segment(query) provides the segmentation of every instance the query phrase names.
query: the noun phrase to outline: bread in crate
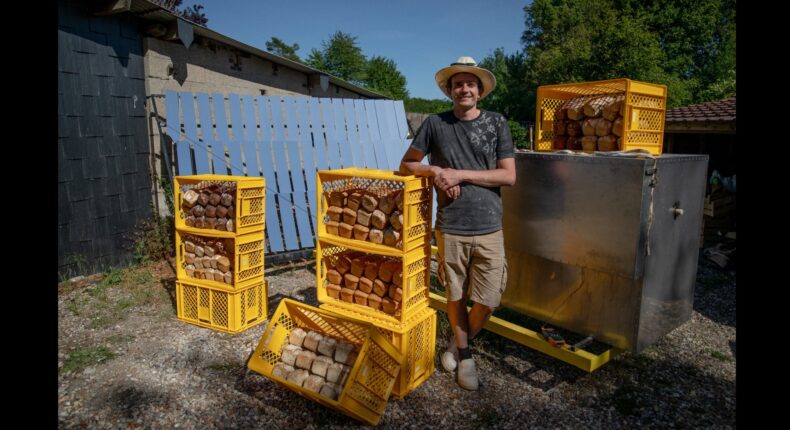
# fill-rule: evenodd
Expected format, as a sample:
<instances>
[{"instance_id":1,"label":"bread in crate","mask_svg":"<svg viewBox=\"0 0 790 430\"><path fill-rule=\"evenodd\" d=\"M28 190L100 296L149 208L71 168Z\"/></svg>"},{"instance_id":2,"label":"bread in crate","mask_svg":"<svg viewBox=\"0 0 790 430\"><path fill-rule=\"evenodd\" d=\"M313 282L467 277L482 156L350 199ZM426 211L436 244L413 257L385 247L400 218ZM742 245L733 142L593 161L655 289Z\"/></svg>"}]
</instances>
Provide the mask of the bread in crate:
<instances>
[{"instance_id":1,"label":"bread in crate","mask_svg":"<svg viewBox=\"0 0 790 430\"><path fill-rule=\"evenodd\" d=\"M218 237L198 234L176 230L176 252L177 274L180 279L193 281L214 287L229 289L235 289L263 280L264 250L264 238L262 232L239 235L232 237Z\"/></svg>"},{"instance_id":2,"label":"bread in crate","mask_svg":"<svg viewBox=\"0 0 790 430\"><path fill-rule=\"evenodd\" d=\"M351 168L318 172L318 197L320 202L318 215L319 237L333 237L342 241L355 241L380 252L405 251L421 246L429 240L432 197L430 178L400 175L396 172L371 169Z\"/></svg>"},{"instance_id":3,"label":"bread in crate","mask_svg":"<svg viewBox=\"0 0 790 430\"><path fill-rule=\"evenodd\" d=\"M264 230L265 192L265 178L218 175L193 175L175 177L176 227L193 231L208 230L216 232L228 232L227 236L237 233L241 234Z\"/></svg>"}]
</instances>

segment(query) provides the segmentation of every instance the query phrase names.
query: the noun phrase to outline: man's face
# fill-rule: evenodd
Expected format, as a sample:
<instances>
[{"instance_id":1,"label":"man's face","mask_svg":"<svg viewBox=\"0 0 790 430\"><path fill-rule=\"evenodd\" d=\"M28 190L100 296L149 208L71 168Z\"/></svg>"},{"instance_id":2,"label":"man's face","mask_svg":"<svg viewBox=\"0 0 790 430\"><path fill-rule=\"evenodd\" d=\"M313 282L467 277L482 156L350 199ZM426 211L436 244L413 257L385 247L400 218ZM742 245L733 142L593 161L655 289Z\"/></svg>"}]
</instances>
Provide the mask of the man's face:
<instances>
[{"instance_id":1,"label":"man's face","mask_svg":"<svg viewBox=\"0 0 790 430\"><path fill-rule=\"evenodd\" d=\"M450 91L454 105L460 107L470 108L475 106L479 98L480 92L478 85L478 78L474 75L470 73L458 73L451 78L451 89Z\"/></svg>"}]
</instances>

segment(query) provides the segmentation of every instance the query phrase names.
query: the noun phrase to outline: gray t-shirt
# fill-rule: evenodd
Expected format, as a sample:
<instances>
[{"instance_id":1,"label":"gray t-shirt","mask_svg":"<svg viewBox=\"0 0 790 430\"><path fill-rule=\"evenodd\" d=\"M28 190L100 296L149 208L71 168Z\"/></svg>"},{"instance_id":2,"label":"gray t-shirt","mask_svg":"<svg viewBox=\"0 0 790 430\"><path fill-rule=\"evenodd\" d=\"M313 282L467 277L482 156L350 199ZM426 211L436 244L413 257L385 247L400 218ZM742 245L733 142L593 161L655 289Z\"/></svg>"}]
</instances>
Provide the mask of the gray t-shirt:
<instances>
[{"instance_id":1,"label":"gray t-shirt","mask_svg":"<svg viewBox=\"0 0 790 430\"><path fill-rule=\"evenodd\" d=\"M429 116L418 130L411 146L429 156L429 163L438 167L462 170L488 170L495 169L497 160L514 157L513 140L505 118L499 113L482 110L476 119L466 121L457 119L451 111ZM436 189L438 205L436 227L447 233L463 235L476 235L496 232L502 228L502 206L499 187L484 187L466 182L462 182L460 198L454 200L448 197L446 192Z\"/></svg>"}]
</instances>

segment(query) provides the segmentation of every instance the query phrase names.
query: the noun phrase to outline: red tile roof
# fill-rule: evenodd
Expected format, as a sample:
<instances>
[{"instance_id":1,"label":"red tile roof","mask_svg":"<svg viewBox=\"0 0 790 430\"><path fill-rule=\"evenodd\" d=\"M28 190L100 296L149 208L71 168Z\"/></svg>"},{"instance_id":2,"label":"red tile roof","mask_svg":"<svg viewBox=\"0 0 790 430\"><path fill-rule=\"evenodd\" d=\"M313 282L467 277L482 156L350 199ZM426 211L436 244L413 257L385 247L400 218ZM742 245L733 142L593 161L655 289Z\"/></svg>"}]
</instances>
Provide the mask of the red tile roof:
<instances>
[{"instance_id":1,"label":"red tile roof","mask_svg":"<svg viewBox=\"0 0 790 430\"><path fill-rule=\"evenodd\" d=\"M722 100L675 108L666 111L666 122L696 121L707 122L721 122L734 121L736 117L736 96Z\"/></svg>"}]
</instances>

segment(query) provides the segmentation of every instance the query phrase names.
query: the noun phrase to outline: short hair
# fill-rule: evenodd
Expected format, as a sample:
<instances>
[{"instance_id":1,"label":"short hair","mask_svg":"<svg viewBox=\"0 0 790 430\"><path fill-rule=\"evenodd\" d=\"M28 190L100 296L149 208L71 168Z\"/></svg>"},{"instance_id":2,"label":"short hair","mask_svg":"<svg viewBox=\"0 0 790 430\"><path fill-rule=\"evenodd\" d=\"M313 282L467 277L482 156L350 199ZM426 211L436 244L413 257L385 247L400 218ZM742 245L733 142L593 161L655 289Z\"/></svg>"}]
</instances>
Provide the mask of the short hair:
<instances>
[{"instance_id":1,"label":"short hair","mask_svg":"<svg viewBox=\"0 0 790 430\"><path fill-rule=\"evenodd\" d=\"M484 91L484 87L481 79L476 75L472 73L466 72L459 72L452 75L447 79L446 84L446 89L448 93L451 92L452 88L452 78L458 74L463 73L468 73L473 75L476 77L478 84L479 92L481 95Z\"/></svg>"}]
</instances>

